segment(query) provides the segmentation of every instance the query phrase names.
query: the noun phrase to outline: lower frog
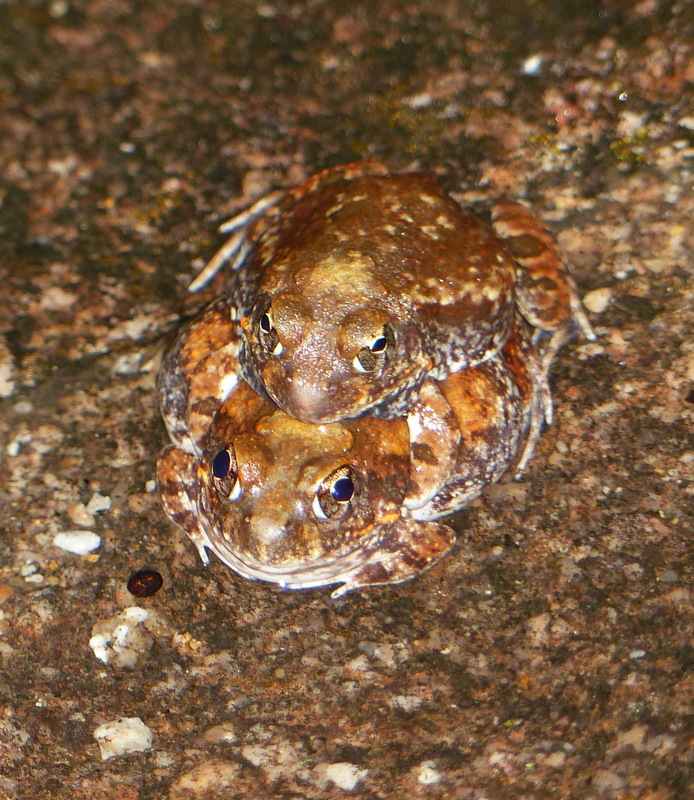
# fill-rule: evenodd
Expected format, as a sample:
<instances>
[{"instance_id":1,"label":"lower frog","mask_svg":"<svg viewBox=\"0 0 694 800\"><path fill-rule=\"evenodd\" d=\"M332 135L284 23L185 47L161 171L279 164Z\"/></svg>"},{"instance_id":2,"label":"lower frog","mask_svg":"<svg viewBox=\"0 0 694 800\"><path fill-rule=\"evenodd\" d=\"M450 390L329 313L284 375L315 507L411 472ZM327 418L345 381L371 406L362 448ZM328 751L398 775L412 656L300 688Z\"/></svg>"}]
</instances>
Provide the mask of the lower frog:
<instances>
[{"instance_id":1,"label":"lower frog","mask_svg":"<svg viewBox=\"0 0 694 800\"><path fill-rule=\"evenodd\" d=\"M180 404L183 416L180 425L169 424L180 442L161 451L157 475L166 514L192 538L206 564L209 550L242 576L274 582L290 589L341 584L333 593L334 598L362 586L396 583L415 577L447 554L455 540L454 531L438 519L467 505L511 466L529 429L541 425L547 397L538 388L536 375L543 372L520 319L503 351L474 368L461 371L440 382L428 380L409 416L390 419L363 417L318 426L291 418L241 380L222 401L200 437L185 433L189 404ZM172 353L196 352L183 333ZM213 320L219 310L212 306L207 312Z\"/></svg>"}]
</instances>

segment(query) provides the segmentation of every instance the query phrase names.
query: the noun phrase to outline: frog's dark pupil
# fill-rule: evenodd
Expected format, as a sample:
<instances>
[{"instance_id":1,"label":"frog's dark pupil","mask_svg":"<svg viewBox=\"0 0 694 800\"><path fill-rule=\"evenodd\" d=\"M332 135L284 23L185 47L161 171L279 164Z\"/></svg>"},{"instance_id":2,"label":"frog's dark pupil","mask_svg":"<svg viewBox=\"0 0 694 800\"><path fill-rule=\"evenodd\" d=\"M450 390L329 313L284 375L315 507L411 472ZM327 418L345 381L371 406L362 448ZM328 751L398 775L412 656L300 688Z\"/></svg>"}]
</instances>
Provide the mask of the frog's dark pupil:
<instances>
[{"instance_id":1,"label":"frog's dark pupil","mask_svg":"<svg viewBox=\"0 0 694 800\"><path fill-rule=\"evenodd\" d=\"M332 498L337 502L347 502L352 498L354 491L354 485L352 480L348 477L343 477L334 482L331 492Z\"/></svg>"},{"instance_id":2,"label":"frog's dark pupil","mask_svg":"<svg viewBox=\"0 0 694 800\"><path fill-rule=\"evenodd\" d=\"M266 333L270 333L272 327L269 315L265 312L260 319L260 328Z\"/></svg>"},{"instance_id":3,"label":"frog's dark pupil","mask_svg":"<svg viewBox=\"0 0 694 800\"><path fill-rule=\"evenodd\" d=\"M214 477L221 479L225 478L229 472L231 464L231 460L229 452L226 450L221 450L215 457L213 461L212 470Z\"/></svg>"},{"instance_id":4,"label":"frog's dark pupil","mask_svg":"<svg viewBox=\"0 0 694 800\"><path fill-rule=\"evenodd\" d=\"M387 341L386 336L382 336L375 339L370 348L372 352L376 353L381 352L386 349Z\"/></svg>"}]
</instances>

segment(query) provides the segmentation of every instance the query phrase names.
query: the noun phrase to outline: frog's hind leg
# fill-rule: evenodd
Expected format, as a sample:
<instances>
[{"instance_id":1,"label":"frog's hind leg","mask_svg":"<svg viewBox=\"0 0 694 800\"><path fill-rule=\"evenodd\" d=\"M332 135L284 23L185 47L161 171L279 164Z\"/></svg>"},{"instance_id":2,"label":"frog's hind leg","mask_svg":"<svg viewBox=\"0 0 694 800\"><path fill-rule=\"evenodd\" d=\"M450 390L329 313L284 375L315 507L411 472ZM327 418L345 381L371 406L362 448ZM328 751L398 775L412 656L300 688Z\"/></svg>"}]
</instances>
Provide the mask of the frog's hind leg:
<instances>
[{"instance_id":1,"label":"frog's hind leg","mask_svg":"<svg viewBox=\"0 0 694 800\"><path fill-rule=\"evenodd\" d=\"M515 477L519 477L531 458L541 433L544 424L550 425L553 420L553 404L548 378L548 370L537 352L526 322L517 315L514 331L502 351L502 357L506 367L509 371L520 394L525 420L525 445L515 468Z\"/></svg>"},{"instance_id":2,"label":"frog's hind leg","mask_svg":"<svg viewBox=\"0 0 694 800\"><path fill-rule=\"evenodd\" d=\"M519 477L531 459L540 436L544 424L550 425L553 420L553 405L551 393L549 386L547 370L538 358L528 358L527 368L530 385L530 395L527 402L528 414L528 427L522 453L516 465L514 477Z\"/></svg>"},{"instance_id":3,"label":"frog's hind leg","mask_svg":"<svg viewBox=\"0 0 694 800\"><path fill-rule=\"evenodd\" d=\"M517 264L516 293L518 307L527 321L537 329L535 339L538 343L544 333L549 333L550 337L541 354L543 368L547 371L561 347L577 333L581 333L589 340L595 340L595 334L582 308L575 284L562 260L553 236L530 210L518 203L504 198L495 205L492 211L492 220L495 231L502 238Z\"/></svg>"}]
</instances>

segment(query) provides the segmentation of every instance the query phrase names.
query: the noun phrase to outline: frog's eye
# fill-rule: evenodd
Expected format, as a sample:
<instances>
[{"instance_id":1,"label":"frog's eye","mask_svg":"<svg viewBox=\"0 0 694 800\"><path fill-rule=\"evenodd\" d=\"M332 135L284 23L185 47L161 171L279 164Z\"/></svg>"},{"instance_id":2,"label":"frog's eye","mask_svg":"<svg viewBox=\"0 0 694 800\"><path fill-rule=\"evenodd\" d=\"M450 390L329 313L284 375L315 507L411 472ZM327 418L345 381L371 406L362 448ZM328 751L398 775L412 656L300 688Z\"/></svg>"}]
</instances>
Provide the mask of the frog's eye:
<instances>
[{"instance_id":1,"label":"frog's eye","mask_svg":"<svg viewBox=\"0 0 694 800\"><path fill-rule=\"evenodd\" d=\"M268 306L268 309L259 317L257 330L258 338L264 350L272 355L280 355L284 349L281 343L273 321L271 310Z\"/></svg>"},{"instance_id":2,"label":"frog's eye","mask_svg":"<svg viewBox=\"0 0 694 800\"><path fill-rule=\"evenodd\" d=\"M229 445L227 449L221 450L216 454L212 461L212 466L211 470L214 484L220 495L230 500L235 500L240 496L241 488L238 478L238 468L236 456L233 445Z\"/></svg>"},{"instance_id":3,"label":"frog's eye","mask_svg":"<svg viewBox=\"0 0 694 800\"><path fill-rule=\"evenodd\" d=\"M373 371L385 362L387 350L395 345L395 336L392 326L387 322L383 327L382 332L372 339L368 345L360 349L353 361L353 365L357 371L364 373Z\"/></svg>"},{"instance_id":4,"label":"frog's eye","mask_svg":"<svg viewBox=\"0 0 694 800\"><path fill-rule=\"evenodd\" d=\"M317 517L324 519L339 519L345 516L349 511L357 491L356 474L350 466L345 465L334 471L323 480L317 490L313 503L313 510Z\"/></svg>"}]
</instances>

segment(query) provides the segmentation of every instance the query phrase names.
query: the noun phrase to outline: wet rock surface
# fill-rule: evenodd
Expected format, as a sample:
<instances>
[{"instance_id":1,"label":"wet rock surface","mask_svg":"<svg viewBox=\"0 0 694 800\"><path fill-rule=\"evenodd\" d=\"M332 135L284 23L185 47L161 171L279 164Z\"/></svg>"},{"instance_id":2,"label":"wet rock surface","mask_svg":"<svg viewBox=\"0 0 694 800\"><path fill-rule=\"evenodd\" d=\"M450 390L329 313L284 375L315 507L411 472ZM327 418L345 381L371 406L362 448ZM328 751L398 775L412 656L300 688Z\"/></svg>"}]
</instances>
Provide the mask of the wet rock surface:
<instances>
[{"instance_id":1,"label":"wet rock surface","mask_svg":"<svg viewBox=\"0 0 694 800\"><path fill-rule=\"evenodd\" d=\"M430 798L683 798L694 781L690 737L692 688L691 419L694 407L691 285L694 25L687 2L419 3L66 2L4 4L0 9L1 206L0 211L0 473L4 493L0 511L0 796L11 798L297 798L420 796ZM156 454L166 441L152 386L161 350L178 324L224 284L222 275L204 297L186 295L188 281L221 242L214 225L273 187L291 185L320 168L371 154L399 169L434 169L459 200L482 210L503 191L532 203L557 234L599 334L597 343L574 342L562 352L553 372L556 417L521 482L502 484L455 518L460 540L450 556L417 581L330 600L329 589L290 593L242 579L217 563L204 569L191 544L165 521L152 481ZM147 655L125 668L98 660L89 644L93 627L139 605L161 624L147 633ZM152 733L152 747L103 760L94 733L102 724L137 718ZM127 579L139 568L161 572L164 586L151 597L133 597ZM100 546L81 555L55 546L56 535L80 530L100 536Z\"/></svg>"}]
</instances>

